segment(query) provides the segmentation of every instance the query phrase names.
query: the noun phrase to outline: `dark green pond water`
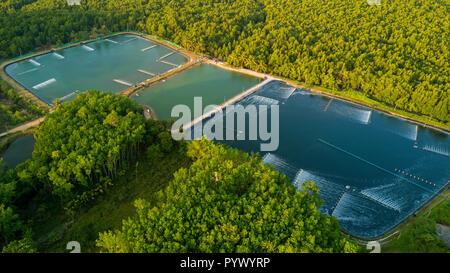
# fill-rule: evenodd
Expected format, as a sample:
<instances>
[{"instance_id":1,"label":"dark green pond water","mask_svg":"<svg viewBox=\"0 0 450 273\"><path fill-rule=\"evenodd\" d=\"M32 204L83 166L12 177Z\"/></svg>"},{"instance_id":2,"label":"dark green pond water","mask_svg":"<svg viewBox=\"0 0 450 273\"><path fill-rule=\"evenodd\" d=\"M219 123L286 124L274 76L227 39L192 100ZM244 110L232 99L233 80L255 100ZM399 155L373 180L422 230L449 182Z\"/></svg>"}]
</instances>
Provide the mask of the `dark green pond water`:
<instances>
[{"instance_id":1,"label":"dark green pond water","mask_svg":"<svg viewBox=\"0 0 450 273\"><path fill-rule=\"evenodd\" d=\"M136 95L131 97L139 103L152 107L159 119L166 120L171 119L171 111L174 106L178 104L182 104L187 105L192 110L194 103L193 97L202 97L203 106L214 104L219 105L229 99L257 84L260 80L254 77L239 73L222 69L212 65L204 64L190 69L174 76L168 79L164 82L160 82L140 92ZM198 117L193 115L194 118Z\"/></svg>"},{"instance_id":2,"label":"dark green pond water","mask_svg":"<svg viewBox=\"0 0 450 273\"><path fill-rule=\"evenodd\" d=\"M13 169L19 164L27 160L32 158L32 153L34 148L35 140L32 135L29 135L18 139L12 143L10 145L3 155L3 160L7 165L9 169Z\"/></svg>"},{"instance_id":3,"label":"dark green pond water","mask_svg":"<svg viewBox=\"0 0 450 273\"><path fill-rule=\"evenodd\" d=\"M107 92L117 92L129 88L129 85L134 85L153 77L152 75L161 74L170 70L179 65L186 63L187 58L164 46L159 45L135 35L124 34L86 44L73 47L38 56L31 59L24 60L8 65L5 70L7 74L47 103L51 104L57 98L63 101L71 100L80 92L87 90L99 90ZM163 56L163 62L158 61Z\"/></svg>"}]
</instances>

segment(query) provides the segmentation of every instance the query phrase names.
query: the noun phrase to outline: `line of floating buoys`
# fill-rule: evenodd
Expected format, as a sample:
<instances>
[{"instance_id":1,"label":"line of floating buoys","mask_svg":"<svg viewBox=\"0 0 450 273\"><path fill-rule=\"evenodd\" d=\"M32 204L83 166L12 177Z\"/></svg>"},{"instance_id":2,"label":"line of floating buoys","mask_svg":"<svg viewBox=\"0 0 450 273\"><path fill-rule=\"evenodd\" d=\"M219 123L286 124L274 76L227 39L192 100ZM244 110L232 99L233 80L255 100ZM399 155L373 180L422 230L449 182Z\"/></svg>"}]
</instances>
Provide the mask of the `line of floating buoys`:
<instances>
[{"instance_id":1,"label":"line of floating buoys","mask_svg":"<svg viewBox=\"0 0 450 273\"><path fill-rule=\"evenodd\" d=\"M422 178L418 176L413 175L403 170L402 170L395 168L395 171L404 175L412 178L422 182L430 185L436 187L437 185L433 183L426 179Z\"/></svg>"}]
</instances>

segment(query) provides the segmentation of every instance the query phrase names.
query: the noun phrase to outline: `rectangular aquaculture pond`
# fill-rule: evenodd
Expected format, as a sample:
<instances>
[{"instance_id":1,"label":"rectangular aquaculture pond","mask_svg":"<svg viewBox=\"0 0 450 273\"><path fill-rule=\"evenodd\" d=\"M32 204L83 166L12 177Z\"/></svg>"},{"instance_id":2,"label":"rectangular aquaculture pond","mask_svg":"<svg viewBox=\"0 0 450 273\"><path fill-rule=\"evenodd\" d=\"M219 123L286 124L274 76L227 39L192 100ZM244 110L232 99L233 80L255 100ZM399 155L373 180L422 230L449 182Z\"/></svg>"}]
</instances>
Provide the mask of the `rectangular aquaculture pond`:
<instances>
[{"instance_id":1,"label":"rectangular aquaculture pond","mask_svg":"<svg viewBox=\"0 0 450 273\"><path fill-rule=\"evenodd\" d=\"M13 79L47 103L52 104L55 99L59 99L63 102L74 98L77 94L86 90L100 90L106 92L117 92L128 88L184 64L188 61L186 57L171 49L138 36L129 34L119 35L88 43L75 46L19 61L6 66L5 71Z\"/></svg>"},{"instance_id":2,"label":"rectangular aquaculture pond","mask_svg":"<svg viewBox=\"0 0 450 273\"><path fill-rule=\"evenodd\" d=\"M350 233L365 238L373 238L383 235L404 220L448 185L450 177L450 136L445 133L427 128L349 103L315 94L290 86L278 81L272 81L259 90L237 103L243 105L278 105L280 113L279 130L279 146L277 150L269 153L262 153L264 162L272 165L291 179L293 184L300 189L301 184L306 181L315 181L320 190L320 195L324 201L321 211L338 218L341 226ZM260 152L260 141L236 141L223 141L234 147L250 152ZM234 131L236 136L245 133L248 140L248 129L244 132L238 132L236 127L229 127L224 120L222 124L224 131ZM215 116L202 121L203 123L214 122Z\"/></svg>"},{"instance_id":3,"label":"rectangular aquaculture pond","mask_svg":"<svg viewBox=\"0 0 450 273\"><path fill-rule=\"evenodd\" d=\"M222 69L213 65L203 64L183 72L147 88L132 96L133 99L139 104L145 105L152 108L158 118L162 120L171 120L171 111L174 106L180 104L186 105L190 108L193 116L194 97L202 97L202 101L203 107L213 104L219 105L240 93L259 83L260 79L237 72ZM197 116L192 117L197 119Z\"/></svg>"}]
</instances>

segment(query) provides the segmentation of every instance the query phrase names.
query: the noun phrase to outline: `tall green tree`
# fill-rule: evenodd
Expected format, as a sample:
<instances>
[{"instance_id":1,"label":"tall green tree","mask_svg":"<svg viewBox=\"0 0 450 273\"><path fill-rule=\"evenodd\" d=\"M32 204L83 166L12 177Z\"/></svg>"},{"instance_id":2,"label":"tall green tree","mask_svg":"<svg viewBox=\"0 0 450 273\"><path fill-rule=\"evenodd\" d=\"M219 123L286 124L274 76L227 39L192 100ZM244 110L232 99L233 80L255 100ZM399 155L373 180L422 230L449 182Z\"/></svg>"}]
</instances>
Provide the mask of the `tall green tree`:
<instances>
[{"instance_id":1,"label":"tall green tree","mask_svg":"<svg viewBox=\"0 0 450 273\"><path fill-rule=\"evenodd\" d=\"M4 204L0 204L0 233L2 237L4 243L7 243L11 237L13 237L16 232L21 228L21 223L22 222L18 221L19 215L15 213L11 207L8 207Z\"/></svg>"}]
</instances>

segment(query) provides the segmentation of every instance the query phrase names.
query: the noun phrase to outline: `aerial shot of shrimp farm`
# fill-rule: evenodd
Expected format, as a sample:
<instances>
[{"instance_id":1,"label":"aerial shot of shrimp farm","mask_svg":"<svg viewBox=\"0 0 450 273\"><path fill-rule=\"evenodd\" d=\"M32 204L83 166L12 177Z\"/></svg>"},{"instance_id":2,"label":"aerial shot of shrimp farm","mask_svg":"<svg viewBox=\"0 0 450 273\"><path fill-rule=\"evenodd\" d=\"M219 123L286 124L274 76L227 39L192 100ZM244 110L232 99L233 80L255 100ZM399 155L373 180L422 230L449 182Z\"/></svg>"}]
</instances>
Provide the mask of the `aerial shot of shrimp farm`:
<instances>
[{"instance_id":1,"label":"aerial shot of shrimp farm","mask_svg":"<svg viewBox=\"0 0 450 273\"><path fill-rule=\"evenodd\" d=\"M437 0L120 0L1 0L0 9L0 261L16 256L81 253L137 253L181 271L274 270L308 253L363 253L361 257L375 253L388 256L394 253L450 254L450 2Z\"/></svg>"}]
</instances>

